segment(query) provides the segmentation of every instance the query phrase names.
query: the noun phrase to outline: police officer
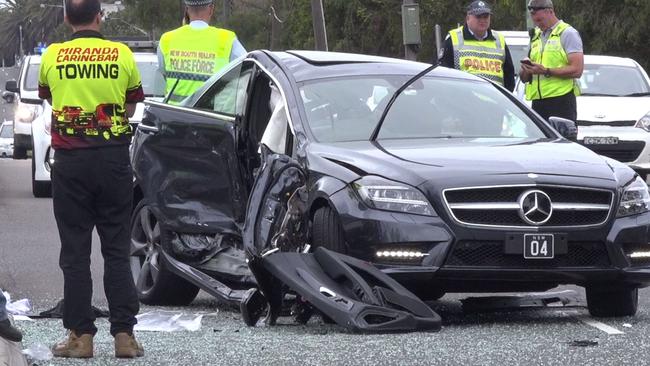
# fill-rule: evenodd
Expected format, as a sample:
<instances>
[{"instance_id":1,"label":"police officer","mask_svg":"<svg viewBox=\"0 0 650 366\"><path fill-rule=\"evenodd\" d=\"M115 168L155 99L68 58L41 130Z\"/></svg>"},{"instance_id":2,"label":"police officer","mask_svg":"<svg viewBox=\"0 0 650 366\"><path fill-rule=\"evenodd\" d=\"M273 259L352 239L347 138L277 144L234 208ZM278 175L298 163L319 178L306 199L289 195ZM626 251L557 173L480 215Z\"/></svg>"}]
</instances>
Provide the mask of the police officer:
<instances>
[{"instance_id":1,"label":"police officer","mask_svg":"<svg viewBox=\"0 0 650 366\"><path fill-rule=\"evenodd\" d=\"M22 338L22 333L16 328L12 325L8 317L6 306L6 299L1 289L0 292L0 338L2 338L12 342L21 342Z\"/></svg>"},{"instance_id":2,"label":"police officer","mask_svg":"<svg viewBox=\"0 0 650 366\"><path fill-rule=\"evenodd\" d=\"M245 54L246 51L238 40L234 32L224 29L209 26L209 22L214 12L213 0L184 0L186 5L186 15L190 23L162 35L160 41L158 50L159 66L166 79L168 99L171 104L177 104L188 96L192 95L208 79L231 61Z\"/></svg>"},{"instance_id":3,"label":"police officer","mask_svg":"<svg viewBox=\"0 0 650 366\"><path fill-rule=\"evenodd\" d=\"M527 6L533 21L536 25L535 32L531 39L529 58L522 60L522 67L520 73L521 80L527 82L526 89L526 99L532 101L532 108L545 119L554 116L561 117L576 121L577 117L576 97L579 93L579 88L575 80L581 77L584 65L583 44L578 31L555 16L552 0L530 0Z\"/></svg>"},{"instance_id":4,"label":"police officer","mask_svg":"<svg viewBox=\"0 0 650 366\"><path fill-rule=\"evenodd\" d=\"M445 41L441 56L438 61L440 65L465 71L495 81L513 92L515 85L515 72L510 53L503 36L490 29L492 11L487 1L477 0L470 3L467 7L466 21L465 25L450 31Z\"/></svg>"},{"instance_id":5,"label":"police officer","mask_svg":"<svg viewBox=\"0 0 650 366\"><path fill-rule=\"evenodd\" d=\"M101 9L100 0L66 0L66 21L74 31L70 41L51 45L42 56L39 79L39 96L50 101L52 108L51 138L53 147L56 151L56 160L52 168L53 207L61 242L60 263L64 276L64 295L63 326L70 331L68 337L53 347L52 351L55 357L93 358L93 337L98 329L94 326L95 315L91 307L92 287L90 260L93 227L97 229L101 242L101 251L104 258L104 287L110 313L110 332L114 337L115 357L132 358L141 356L145 353L133 334L139 303L130 267L130 217L132 205L132 173L129 156L129 144L133 133L127 119L134 114L136 103L145 100L140 77L132 52L123 44L105 40L100 32Z\"/></svg>"}]
</instances>

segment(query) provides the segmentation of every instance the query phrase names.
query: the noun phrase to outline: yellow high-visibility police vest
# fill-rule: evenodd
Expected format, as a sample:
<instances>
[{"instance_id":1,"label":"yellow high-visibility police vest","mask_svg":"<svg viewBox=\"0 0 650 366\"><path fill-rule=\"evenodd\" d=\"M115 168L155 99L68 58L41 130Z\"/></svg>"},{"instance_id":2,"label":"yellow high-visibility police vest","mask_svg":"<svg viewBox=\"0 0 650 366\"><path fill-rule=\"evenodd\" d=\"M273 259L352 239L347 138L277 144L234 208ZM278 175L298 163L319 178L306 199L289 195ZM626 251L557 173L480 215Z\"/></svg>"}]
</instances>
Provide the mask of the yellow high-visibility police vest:
<instances>
[{"instance_id":1,"label":"yellow high-visibility police vest","mask_svg":"<svg viewBox=\"0 0 650 366\"><path fill-rule=\"evenodd\" d=\"M140 74L131 50L124 44L102 39L100 33L85 31L92 34L81 35L68 42L50 45L42 56L39 77L39 95L43 98L52 98L52 144L54 148L67 149L111 145L130 144L132 130L127 119L125 104L144 101Z\"/></svg>"},{"instance_id":2,"label":"yellow high-visibility police vest","mask_svg":"<svg viewBox=\"0 0 650 366\"><path fill-rule=\"evenodd\" d=\"M235 33L228 30L212 27L198 29L192 28L189 24L166 33L161 37L159 46L164 57L167 94L173 90L173 94L168 97L171 104L176 104L192 94L203 85L205 81L229 63L231 51L236 37Z\"/></svg>"},{"instance_id":3,"label":"yellow high-visibility police vest","mask_svg":"<svg viewBox=\"0 0 650 366\"><path fill-rule=\"evenodd\" d=\"M493 39L488 39L481 41L472 39L470 40L464 39L463 33L464 25L449 32L452 42L454 53L455 68L464 71L480 76L504 85L504 72L503 70L506 58L505 43L505 38L499 33L492 31Z\"/></svg>"},{"instance_id":4,"label":"yellow high-visibility police vest","mask_svg":"<svg viewBox=\"0 0 650 366\"><path fill-rule=\"evenodd\" d=\"M531 40L530 53L530 61L541 64L546 68L559 68L569 65L568 56L561 43L561 34L571 26L561 20L552 31L545 44L542 44L542 32L539 27L535 29L535 34ZM575 95L579 95L580 91L574 79L561 78L552 76L548 77L543 75L533 75L530 83L526 84L526 100L536 100L561 96L565 95L573 91Z\"/></svg>"}]
</instances>

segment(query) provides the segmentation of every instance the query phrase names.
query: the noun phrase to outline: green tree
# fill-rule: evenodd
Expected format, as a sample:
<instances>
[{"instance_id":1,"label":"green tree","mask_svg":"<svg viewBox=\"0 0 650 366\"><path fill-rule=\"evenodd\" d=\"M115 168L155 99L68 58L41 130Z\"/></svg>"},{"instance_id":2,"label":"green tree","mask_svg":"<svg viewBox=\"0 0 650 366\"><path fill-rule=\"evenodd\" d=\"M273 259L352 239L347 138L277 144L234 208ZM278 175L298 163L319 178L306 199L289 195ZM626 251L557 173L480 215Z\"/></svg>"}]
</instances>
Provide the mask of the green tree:
<instances>
[{"instance_id":1,"label":"green tree","mask_svg":"<svg viewBox=\"0 0 650 366\"><path fill-rule=\"evenodd\" d=\"M56 40L57 34L54 30L58 28L63 22L63 13L61 8L56 5L60 5L60 1L56 0L36 1L38 0L6 0L0 9L0 41L1 53L5 55L15 55L19 54L22 42L23 52L30 53L39 42L43 42L50 43ZM21 32L22 27L22 40L20 36Z\"/></svg>"}]
</instances>

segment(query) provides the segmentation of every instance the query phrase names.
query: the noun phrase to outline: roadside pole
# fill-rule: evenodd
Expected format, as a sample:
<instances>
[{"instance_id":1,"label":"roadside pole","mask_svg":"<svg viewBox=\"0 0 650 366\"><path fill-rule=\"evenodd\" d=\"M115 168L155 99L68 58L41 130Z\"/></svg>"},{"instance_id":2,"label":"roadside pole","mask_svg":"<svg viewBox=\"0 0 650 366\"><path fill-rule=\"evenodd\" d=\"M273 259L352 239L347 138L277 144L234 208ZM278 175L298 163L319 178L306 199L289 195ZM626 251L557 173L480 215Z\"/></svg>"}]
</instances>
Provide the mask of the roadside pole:
<instances>
[{"instance_id":1,"label":"roadside pole","mask_svg":"<svg viewBox=\"0 0 650 366\"><path fill-rule=\"evenodd\" d=\"M314 31L315 45L315 49L321 51L328 51L327 37L326 30L322 0L311 0L312 15Z\"/></svg>"},{"instance_id":2,"label":"roadside pole","mask_svg":"<svg viewBox=\"0 0 650 366\"><path fill-rule=\"evenodd\" d=\"M402 9L403 42L405 49L405 59L414 61L417 60L417 54L421 41L419 11L419 6L415 0L403 0Z\"/></svg>"}]
</instances>

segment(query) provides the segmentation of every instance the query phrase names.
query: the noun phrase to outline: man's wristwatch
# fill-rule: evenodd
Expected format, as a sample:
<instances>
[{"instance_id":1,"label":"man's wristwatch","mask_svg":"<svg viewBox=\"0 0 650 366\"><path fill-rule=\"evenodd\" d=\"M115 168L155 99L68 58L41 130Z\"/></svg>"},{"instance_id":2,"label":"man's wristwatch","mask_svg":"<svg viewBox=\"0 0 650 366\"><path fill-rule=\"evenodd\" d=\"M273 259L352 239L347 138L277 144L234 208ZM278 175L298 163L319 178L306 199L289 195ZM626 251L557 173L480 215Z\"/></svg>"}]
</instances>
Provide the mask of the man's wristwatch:
<instances>
[{"instance_id":1,"label":"man's wristwatch","mask_svg":"<svg viewBox=\"0 0 650 366\"><path fill-rule=\"evenodd\" d=\"M545 73L544 71L544 76L547 77L551 77L551 70L550 68L546 68Z\"/></svg>"}]
</instances>

